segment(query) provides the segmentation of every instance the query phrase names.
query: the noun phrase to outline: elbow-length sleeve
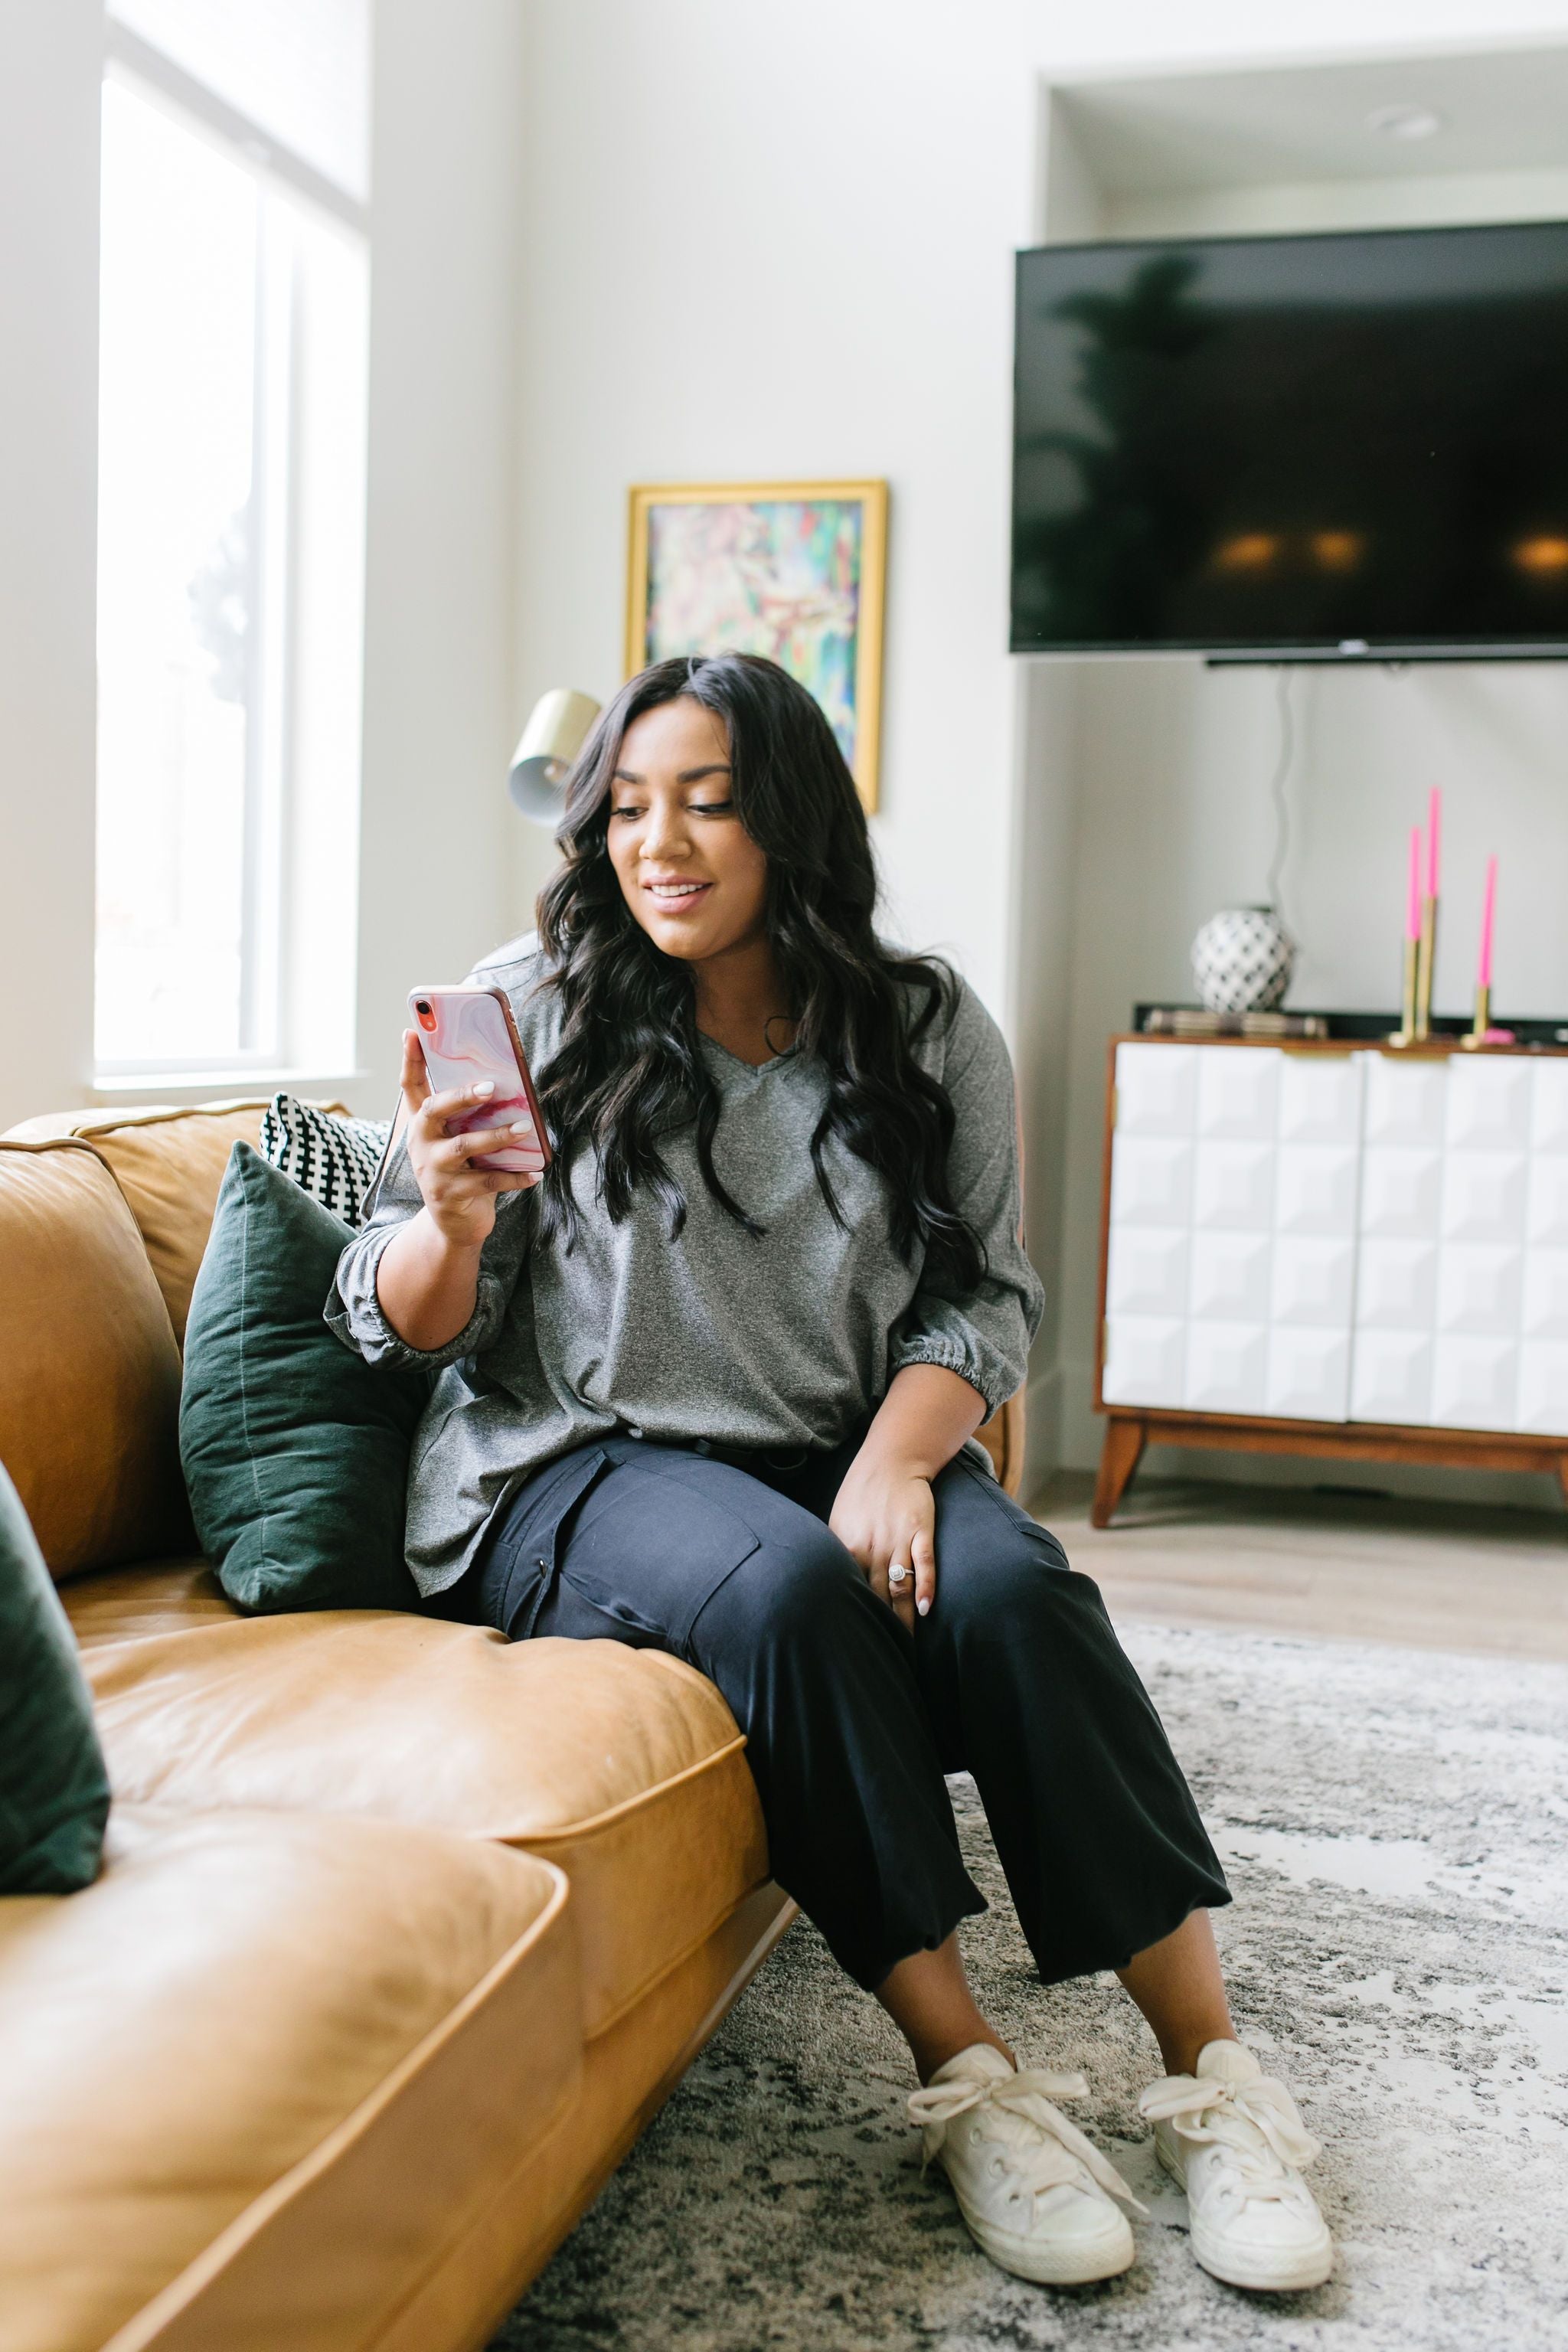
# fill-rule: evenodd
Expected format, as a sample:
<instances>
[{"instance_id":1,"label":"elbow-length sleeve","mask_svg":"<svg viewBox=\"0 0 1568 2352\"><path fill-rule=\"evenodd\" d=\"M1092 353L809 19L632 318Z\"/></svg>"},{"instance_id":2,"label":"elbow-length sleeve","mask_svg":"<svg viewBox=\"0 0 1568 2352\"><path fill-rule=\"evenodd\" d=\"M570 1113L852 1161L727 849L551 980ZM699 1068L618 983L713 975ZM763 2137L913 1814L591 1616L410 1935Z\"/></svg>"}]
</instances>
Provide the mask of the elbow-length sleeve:
<instances>
[{"instance_id":1,"label":"elbow-length sleeve","mask_svg":"<svg viewBox=\"0 0 1568 2352\"><path fill-rule=\"evenodd\" d=\"M946 1033L941 1075L952 1104L956 1121L947 1167L952 1202L984 1244L987 1268L974 1290L965 1293L934 1276L922 1276L912 1302L889 1338L888 1378L910 1364L930 1363L955 1371L977 1390L993 1413L1023 1384L1029 1346L1043 1317L1044 1291L1020 1241L1021 1201L1015 1091L1010 1060L1000 1032L974 994L962 982Z\"/></svg>"},{"instance_id":2,"label":"elbow-length sleeve","mask_svg":"<svg viewBox=\"0 0 1568 2352\"><path fill-rule=\"evenodd\" d=\"M527 1192L500 1194L496 1223L481 1251L476 1305L468 1325L441 1349L425 1350L413 1347L395 1331L384 1312L377 1291L377 1274L382 1255L394 1236L423 1206L402 1134L394 1139L368 1198L366 1222L342 1251L323 1314L333 1333L372 1364L387 1361L421 1365L433 1371L485 1349L498 1335L525 1256L531 1223Z\"/></svg>"}]
</instances>

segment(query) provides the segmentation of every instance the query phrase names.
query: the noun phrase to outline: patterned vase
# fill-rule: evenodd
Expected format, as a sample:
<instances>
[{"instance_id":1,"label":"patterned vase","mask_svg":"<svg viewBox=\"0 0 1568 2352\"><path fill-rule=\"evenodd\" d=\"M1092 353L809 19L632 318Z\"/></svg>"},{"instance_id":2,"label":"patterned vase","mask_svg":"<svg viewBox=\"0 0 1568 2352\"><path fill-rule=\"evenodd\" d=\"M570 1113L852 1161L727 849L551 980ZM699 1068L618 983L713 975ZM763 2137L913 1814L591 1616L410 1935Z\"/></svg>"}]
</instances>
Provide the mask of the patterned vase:
<instances>
[{"instance_id":1,"label":"patterned vase","mask_svg":"<svg viewBox=\"0 0 1568 2352\"><path fill-rule=\"evenodd\" d=\"M1270 1011L1280 1005L1289 985L1296 947L1272 907L1253 907L1226 910L1214 916L1199 931L1192 947L1192 966L1198 996L1204 1007L1211 1012L1238 1013Z\"/></svg>"}]
</instances>

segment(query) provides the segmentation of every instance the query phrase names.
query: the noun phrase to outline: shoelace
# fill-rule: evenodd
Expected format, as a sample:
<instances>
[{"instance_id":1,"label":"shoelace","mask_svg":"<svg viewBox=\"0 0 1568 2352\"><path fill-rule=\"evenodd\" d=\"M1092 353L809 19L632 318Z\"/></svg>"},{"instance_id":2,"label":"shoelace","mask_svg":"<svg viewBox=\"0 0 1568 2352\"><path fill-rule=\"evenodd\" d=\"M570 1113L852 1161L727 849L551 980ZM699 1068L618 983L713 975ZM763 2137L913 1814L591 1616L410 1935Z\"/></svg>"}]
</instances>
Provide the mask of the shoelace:
<instances>
[{"instance_id":1,"label":"shoelace","mask_svg":"<svg viewBox=\"0 0 1568 2352\"><path fill-rule=\"evenodd\" d=\"M1283 2194L1289 2187L1279 2173L1306 2167L1321 2153L1321 2144L1307 2131L1287 2087L1275 2078L1262 2077L1240 2084L1176 2075L1152 2085L1140 2097L1140 2112L1151 2122L1168 2121L1181 2137L1192 2143L1222 2145L1250 2193L1265 2196Z\"/></svg>"},{"instance_id":2,"label":"shoelace","mask_svg":"<svg viewBox=\"0 0 1568 2352\"><path fill-rule=\"evenodd\" d=\"M1033 2070L983 2080L952 2079L912 2093L909 2099L910 2118L917 2125L944 2129L963 2114L984 2108L997 2109L1034 2126L1046 2137L1032 2147L1005 2142L1006 2160L1029 2189L1038 2190L1070 2183L1079 2164L1106 2193L1142 2216L1146 2210L1110 2163L1079 2128L1052 2104L1054 2099L1088 2097L1089 2086L1082 2074L1059 2074Z\"/></svg>"}]
</instances>

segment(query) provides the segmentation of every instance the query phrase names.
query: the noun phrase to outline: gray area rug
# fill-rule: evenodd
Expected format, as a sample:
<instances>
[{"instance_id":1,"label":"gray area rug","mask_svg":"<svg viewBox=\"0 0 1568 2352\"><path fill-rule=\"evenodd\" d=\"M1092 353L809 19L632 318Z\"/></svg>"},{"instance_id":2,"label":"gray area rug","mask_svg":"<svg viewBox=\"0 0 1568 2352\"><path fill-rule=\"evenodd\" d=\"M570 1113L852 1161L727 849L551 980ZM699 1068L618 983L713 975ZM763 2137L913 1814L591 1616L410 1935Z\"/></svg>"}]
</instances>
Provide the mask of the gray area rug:
<instances>
[{"instance_id":1,"label":"gray area rug","mask_svg":"<svg viewBox=\"0 0 1568 2352\"><path fill-rule=\"evenodd\" d=\"M797 1922L647 2133L495 2341L506 2352L748 2352L763 2347L972 2352L972 2347L1277 2347L1277 2352L1564 2351L1568 2318L1568 1668L1131 1624L1122 1634L1161 1710L1228 1868L1236 1900L1216 1920L1240 2030L1289 2083L1325 2150L1312 2179L1341 2249L1335 2278L1310 2294L1252 2298L1206 2278L1188 2253L1184 2202L1156 2168L1135 2100L1158 2066L1152 2040L1110 1976L1045 1991L1034 1979L971 1783L952 1783L969 1866L994 1907L963 1931L980 1997L1026 2062L1085 2070L1094 2096L1073 2111L1152 2210L1131 2272L1100 2287L1052 2293L1007 2277L973 2248L940 2175L924 2180L901 2105L911 2082L901 2043L875 2004L839 1975L810 1926Z\"/></svg>"}]
</instances>

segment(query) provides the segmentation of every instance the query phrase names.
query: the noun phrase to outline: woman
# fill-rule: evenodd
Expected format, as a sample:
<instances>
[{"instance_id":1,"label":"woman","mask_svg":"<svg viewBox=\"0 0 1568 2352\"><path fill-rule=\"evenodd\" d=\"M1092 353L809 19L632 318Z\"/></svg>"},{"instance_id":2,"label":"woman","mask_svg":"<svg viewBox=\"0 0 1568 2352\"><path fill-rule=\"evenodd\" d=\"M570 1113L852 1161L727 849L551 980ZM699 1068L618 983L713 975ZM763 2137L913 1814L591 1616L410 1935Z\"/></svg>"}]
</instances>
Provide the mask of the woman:
<instances>
[{"instance_id":1,"label":"woman","mask_svg":"<svg viewBox=\"0 0 1568 2352\"><path fill-rule=\"evenodd\" d=\"M889 950L874 933L874 864L854 782L815 700L771 662L729 656L655 665L605 711L568 786L561 868L541 897L539 938L479 970L508 989L555 1150L544 1177L476 1170L477 1156L535 1140L526 1125L448 1134L479 1093L431 1096L412 1031L401 1079L406 1118L367 1225L344 1252L328 1319L363 1355L442 1368L410 1482L408 1560L434 1606L523 1639L545 1634L662 1645L715 1680L746 1734L776 1877L907 2036L921 2085L910 2104L978 2242L1008 2270L1063 2285L1110 2276L1131 2263L1131 2192L1052 2101L1084 2094L1082 2078L1022 2074L967 1986L955 1930L984 1905L963 1865L943 1772L972 1771L1043 1981L1114 1967L1156 2033L1168 2074L1143 2096L1163 2163L1187 2186L1197 2259L1238 2285L1300 2288L1328 2275L1330 2238L1298 2170L1315 2152L1287 2092L1235 2038L1207 1916L1226 1885L1160 1725L1089 1582L996 1484L973 1433L1022 1381L1042 1294L1022 1249L1012 1078L1000 1034L970 991L938 964Z\"/></svg>"}]
</instances>

